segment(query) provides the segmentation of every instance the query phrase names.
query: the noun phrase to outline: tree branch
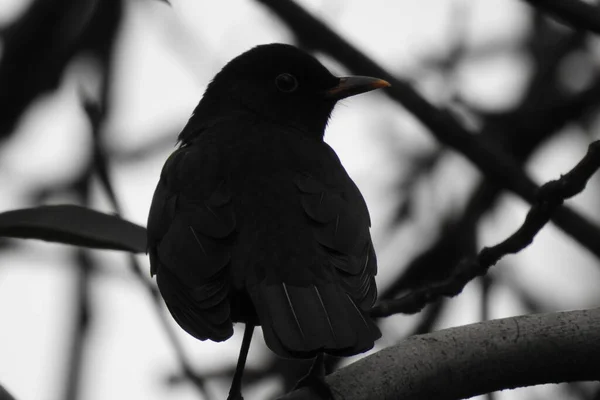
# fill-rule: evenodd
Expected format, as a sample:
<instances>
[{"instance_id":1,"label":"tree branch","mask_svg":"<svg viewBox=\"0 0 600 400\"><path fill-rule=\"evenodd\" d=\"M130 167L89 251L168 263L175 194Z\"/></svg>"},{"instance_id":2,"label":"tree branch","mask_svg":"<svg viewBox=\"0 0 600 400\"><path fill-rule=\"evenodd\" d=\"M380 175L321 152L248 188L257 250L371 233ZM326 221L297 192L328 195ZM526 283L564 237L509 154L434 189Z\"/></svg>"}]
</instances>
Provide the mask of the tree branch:
<instances>
[{"instance_id":1,"label":"tree branch","mask_svg":"<svg viewBox=\"0 0 600 400\"><path fill-rule=\"evenodd\" d=\"M527 43L528 52L532 55L533 72L521 101L509 111L493 114L477 111L484 119L481 134L497 142L499 146L509 151L519 165L523 165L539 145L557 135L565 125L583 118L586 112L598 107L600 88L600 79L596 78L586 90L572 95L565 94L559 87L560 82L554 78L560 65L568 55L581 50L583 45L583 36L578 32L563 33L559 38L555 37L557 27L550 27L546 19L543 23L535 24ZM397 297L400 292L422 286L427 283L447 278L463 257L475 253L475 233L477 224L483 215L494 206L502 189L484 177L469 197L459 216L451 217L440 225L443 229L436 240L408 264L398 276L379 296L381 300ZM552 216L554 221L563 218L560 211ZM563 223L569 223L566 218Z\"/></svg>"},{"instance_id":2,"label":"tree branch","mask_svg":"<svg viewBox=\"0 0 600 400\"><path fill-rule=\"evenodd\" d=\"M575 29L584 29L600 35L600 13L597 6L578 0L523 0L531 5L541 11L551 15Z\"/></svg>"},{"instance_id":3,"label":"tree branch","mask_svg":"<svg viewBox=\"0 0 600 400\"><path fill-rule=\"evenodd\" d=\"M92 125L93 151L92 169L98 174L100 183L107 195L111 205L118 216L122 216L122 208L109 174L110 159L101 139L104 129L103 123L105 121L109 95L109 73L108 69L105 73L105 86L99 104L94 103L87 99L82 99L84 109ZM141 266L133 254L128 254L128 262L131 270L142 285L149 296L159 321L178 360L183 374L198 390L204 399L209 399L210 397L206 387L204 378L195 372L193 366L177 336L174 328L170 323L164 311L162 299L157 288L149 280L144 277Z\"/></svg>"},{"instance_id":4,"label":"tree branch","mask_svg":"<svg viewBox=\"0 0 600 400\"><path fill-rule=\"evenodd\" d=\"M335 399L354 400L376 400L395 399L410 400L434 398L440 400L450 400L466 398L499 390L550 383L579 381L600 379L600 373L597 367L600 363L600 308L595 309L521 316L478 323L439 331L424 335L410 337L397 345L386 348L337 371L326 378L334 394ZM286 395L282 399L302 399L315 398L308 387Z\"/></svg>"},{"instance_id":5,"label":"tree branch","mask_svg":"<svg viewBox=\"0 0 600 400\"><path fill-rule=\"evenodd\" d=\"M482 249L476 257L463 260L458 266L453 275L446 279L415 290L401 298L384 301L371 310L371 315L375 317L383 317L399 313L415 313L419 311L427 304L445 296L450 297L458 295L468 283L477 276L484 275L490 267L497 263L504 255L517 253L529 245L537 234L549 220L553 212L562 205L563 201L583 191L587 182L600 166L600 140L590 144L586 156L570 171L558 180L548 182L540 188L537 201L528 213L524 222L518 230L504 241L492 247Z\"/></svg>"}]
</instances>

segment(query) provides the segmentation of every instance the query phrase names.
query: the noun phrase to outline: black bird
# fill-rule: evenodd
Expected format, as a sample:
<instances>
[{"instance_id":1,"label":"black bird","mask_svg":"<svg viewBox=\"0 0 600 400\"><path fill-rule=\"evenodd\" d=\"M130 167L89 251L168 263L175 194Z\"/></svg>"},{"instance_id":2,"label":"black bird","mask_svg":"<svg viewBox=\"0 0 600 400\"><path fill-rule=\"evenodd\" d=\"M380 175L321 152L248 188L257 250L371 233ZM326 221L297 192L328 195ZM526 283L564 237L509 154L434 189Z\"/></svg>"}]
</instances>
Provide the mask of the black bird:
<instances>
[{"instance_id":1,"label":"black bird","mask_svg":"<svg viewBox=\"0 0 600 400\"><path fill-rule=\"evenodd\" d=\"M363 197L334 152L323 140L325 128L336 101L349 96L388 86L387 81L365 77L336 77L312 56L290 45L272 44L258 46L233 59L215 76L179 137L180 146L166 161L154 195L148 222L148 243L152 274L156 274L158 286L170 312L179 325L190 334L200 340L224 341L233 335L233 321L247 324L229 399L241 399L241 378L254 326L261 325L267 346L280 357L311 358L323 353L348 356L367 351L382 334L366 313L376 301L376 259L370 235L370 217Z\"/></svg>"}]
</instances>

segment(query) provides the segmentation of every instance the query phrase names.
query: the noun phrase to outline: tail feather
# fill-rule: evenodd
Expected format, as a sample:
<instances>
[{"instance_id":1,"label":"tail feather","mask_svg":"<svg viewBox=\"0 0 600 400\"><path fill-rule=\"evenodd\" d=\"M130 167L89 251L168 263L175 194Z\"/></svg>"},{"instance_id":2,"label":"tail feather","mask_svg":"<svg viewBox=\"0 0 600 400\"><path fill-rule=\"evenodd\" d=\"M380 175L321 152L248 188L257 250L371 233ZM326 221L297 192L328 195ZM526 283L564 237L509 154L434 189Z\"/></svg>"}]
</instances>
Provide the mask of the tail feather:
<instances>
[{"instance_id":1,"label":"tail feather","mask_svg":"<svg viewBox=\"0 0 600 400\"><path fill-rule=\"evenodd\" d=\"M284 357L299 357L306 358L313 357L318 351L338 355L351 355L366 351L373 347L374 342L381 334L376 326L354 302L350 296L340 287L333 283L304 286L295 286L291 284L267 284L263 282L249 289L259 316L267 345L276 353Z\"/></svg>"},{"instance_id":2,"label":"tail feather","mask_svg":"<svg viewBox=\"0 0 600 400\"><path fill-rule=\"evenodd\" d=\"M362 309L359 308L349 294L342 288L334 284L324 285L322 292L324 302L332 318L332 323L336 333L347 334L351 332L354 340L350 340L347 336L339 342L337 347L328 351L329 354L348 356L364 352L372 348L375 340L382 336L378 328Z\"/></svg>"}]
</instances>

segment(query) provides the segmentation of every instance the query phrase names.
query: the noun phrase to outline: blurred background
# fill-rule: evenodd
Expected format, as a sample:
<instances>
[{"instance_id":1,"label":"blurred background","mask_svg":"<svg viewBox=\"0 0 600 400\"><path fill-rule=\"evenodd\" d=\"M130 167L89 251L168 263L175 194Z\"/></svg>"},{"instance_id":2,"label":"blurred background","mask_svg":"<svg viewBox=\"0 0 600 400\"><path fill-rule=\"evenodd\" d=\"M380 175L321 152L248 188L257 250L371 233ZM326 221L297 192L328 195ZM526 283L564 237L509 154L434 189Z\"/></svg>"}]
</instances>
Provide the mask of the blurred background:
<instances>
[{"instance_id":1,"label":"blurred background","mask_svg":"<svg viewBox=\"0 0 600 400\"><path fill-rule=\"evenodd\" d=\"M124 218L145 226L150 202L161 168L210 79L227 61L259 43L282 42L304 46L265 4L255 1L135 0L0 0L0 212L43 204L75 203L106 212L120 212ZM560 177L582 158L589 143L599 138L598 97L588 95L599 87L600 43L595 36L560 25L519 0L296 0L300 4L393 74L406 80L437 107L449 110L466 126L509 152L539 184ZM162 306L158 307L146 257L110 251L95 251L44 242L0 240L0 383L19 400L192 399L225 399L241 342L241 325L230 340L220 344L196 341L177 326ZM414 117L380 91L346 100L336 107L326 137L365 196L373 219L372 232L378 256L380 298L390 298L449 275L459 259L507 237L521 224L529 206L514 195L502 191L487 181L464 156L440 145ZM591 253L550 223L522 253L504 258L486 277L471 282L459 297L434 303L415 316L396 315L381 321L383 335L373 351L394 344L409 335L496 318L538 312L586 308L600 305L600 263ZM248 361L244 394L247 400L271 398L290 388L309 366L304 362L275 359L256 331ZM481 399L600 399L599 385L581 383L541 386L489 394ZM595 176L583 193L567 203L588 219L600 224L599 176ZM315 53L336 75L348 74L346 68L325 54ZM338 368L355 359L328 359L328 368Z\"/></svg>"}]
</instances>

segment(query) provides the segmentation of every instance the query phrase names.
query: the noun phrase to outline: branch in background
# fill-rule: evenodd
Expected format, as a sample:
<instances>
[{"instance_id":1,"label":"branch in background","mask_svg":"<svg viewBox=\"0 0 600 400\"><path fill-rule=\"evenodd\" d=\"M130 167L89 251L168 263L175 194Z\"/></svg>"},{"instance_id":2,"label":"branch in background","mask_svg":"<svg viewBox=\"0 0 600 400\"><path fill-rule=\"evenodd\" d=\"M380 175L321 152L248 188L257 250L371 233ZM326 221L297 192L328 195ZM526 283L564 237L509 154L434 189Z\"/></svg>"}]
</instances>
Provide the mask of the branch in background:
<instances>
[{"instance_id":1,"label":"branch in background","mask_svg":"<svg viewBox=\"0 0 600 400\"><path fill-rule=\"evenodd\" d=\"M446 279L463 256L471 253L469 243L474 240L475 228L478 220L492 206L501 189L489 182L483 181L475 190L460 217L446 222L437 240L426 250L413 260L396 280L381 293L380 298L386 299L394 297L404 290L409 290L431 281ZM521 163L527 159L538 145L570 121L575 120L583 115L584 110L598 102L600 89L600 78L595 80L589 88L558 103L533 113L519 112L508 115L501 121L500 116L496 119L501 125L512 128L506 130L512 134L503 136L502 145L513 150L515 159ZM566 224L570 224L568 215L563 215L565 208L559 208L552 220L562 220ZM495 137L502 133L494 128L495 122L492 126L484 128L485 134ZM528 97L535 98L533 91ZM528 108L523 105L519 109ZM536 87L542 86L536 83Z\"/></svg>"},{"instance_id":2,"label":"branch in background","mask_svg":"<svg viewBox=\"0 0 600 400\"><path fill-rule=\"evenodd\" d=\"M87 249L80 248L75 250L74 255L76 267L76 279L75 283L73 305L74 309L73 322L74 323L72 337L69 348L68 368L65 380L65 388L60 399L71 400L76 400L80 398L81 377L84 375L85 366L84 361L85 351L91 319L90 288L91 273L93 272L94 264Z\"/></svg>"},{"instance_id":3,"label":"branch in background","mask_svg":"<svg viewBox=\"0 0 600 400\"><path fill-rule=\"evenodd\" d=\"M560 21L565 23L575 29L584 29L600 35L600 13L597 6L578 0L523 0L541 11L551 15Z\"/></svg>"},{"instance_id":4,"label":"branch in background","mask_svg":"<svg viewBox=\"0 0 600 400\"><path fill-rule=\"evenodd\" d=\"M446 299L441 298L436 302L429 304L420 315L421 318L416 326L412 330L412 331L404 336L407 337L424 334L431 332L439 319L441 315L444 310L447 303Z\"/></svg>"},{"instance_id":5,"label":"branch in background","mask_svg":"<svg viewBox=\"0 0 600 400\"><path fill-rule=\"evenodd\" d=\"M519 302L520 305L524 308L525 312L530 314L550 311L550 309L527 288L523 284L519 278L514 276L511 274L495 274L494 278L497 282L497 285L505 286ZM507 263L505 260L503 264Z\"/></svg>"},{"instance_id":6,"label":"branch in background","mask_svg":"<svg viewBox=\"0 0 600 400\"><path fill-rule=\"evenodd\" d=\"M558 69L565 57L581 48L585 43L581 34L577 32L560 32L546 20L540 22L536 20L526 46L534 67L531 79L526 88L521 102L515 105L512 110L492 115L478 112L485 121L480 133L510 152L517 162L522 165L531 155L539 145L553 137L568 123L580 120L587 111L597 106L600 99L600 79L596 79L588 88L577 94L569 95L559 88L561 83L556 79ZM404 290L410 290L429 282L445 279L452 274L454 268L462 258L475 252L474 244L467 247L468 241L463 239L475 240L476 227L481 217L496 204L497 197L503 190L488 180L482 179L470 196L460 215L447 221L442 225L444 230L430 246L406 266L398 277L382 293L380 298L384 299L396 297ZM564 218L563 223L568 224L570 219L562 217L561 209L552 218L558 220Z\"/></svg>"},{"instance_id":7,"label":"branch in background","mask_svg":"<svg viewBox=\"0 0 600 400\"><path fill-rule=\"evenodd\" d=\"M451 276L455 266L466 254L472 254L476 253L475 236L476 217L472 212L466 211L461 219L447 221L443 221L437 240L428 248L413 258L392 283L387 286L378 296L380 300L387 300L396 297L399 293L409 290L414 290L421 287L426 286L432 282L443 281Z\"/></svg>"},{"instance_id":8,"label":"branch in background","mask_svg":"<svg viewBox=\"0 0 600 400\"><path fill-rule=\"evenodd\" d=\"M411 337L396 345L377 352L335 372L326 378L336 399L352 400L377 399L401 399L405 400L426 399L451 400L470 397L499 390L548 383L593 380L598 380L597 365L600 365L600 308L588 310L529 315L489 321L439 331L425 335ZM308 399L296 391L281 399Z\"/></svg>"},{"instance_id":9,"label":"branch in background","mask_svg":"<svg viewBox=\"0 0 600 400\"><path fill-rule=\"evenodd\" d=\"M489 320L490 310L490 305L491 289L494 281L489 274L481 276L478 280L481 286L480 316L480 321L485 321ZM495 392L490 392L485 395L486 400L496 400Z\"/></svg>"},{"instance_id":10,"label":"branch in background","mask_svg":"<svg viewBox=\"0 0 600 400\"><path fill-rule=\"evenodd\" d=\"M489 274L485 274L478 279L478 283L479 283L481 287L480 314L480 321L486 321L490 319L490 309L491 305L490 300L492 287L495 281Z\"/></svg>"},{"instance_id":11,"label":"branch in background","mask_svg":"<svg viewBox=\"0 0 600 400\"><path fill-rule=\"evenodd\" d=\"M0 383L0 399L3 400L15 400L15 399Z\"/></svg>"},{"instance_id":12,"label":"branch in background","mask_svg":"<svg viewBox=\"0 0 600 400\"><path fill-rule=\"evenodd\" d=\"M22 17L4 29L2 34L3 44L3 55L0 65L0 85L3 89L0 98L0 106L3 112L0 122L0 138L8 137L21 114L34 98L40 94L53 89L58 85L62 72L74 53L80 31L77 27L81 28L80 23L91 17L85 13L77 19L78 23L66 29L64 25L65 21L74 20L81 8L89 5L89 1L82 1L78 7L76 1L50 0L35 0Z\"/></svg>"},{"instance_id":13,"label":"branch in background","mask_svg":"<svg viewBox=\"0 0 600 400\"><path fill-rule=\"evenodd\" d=\"M565 200L583 191L587 182L600 166L600 140L590 144L586 156L570 171L558 180L548 182L540 188L535 205L530 209L522 226L512 235L498 245L481 250L476 257L463 260L457 267L452 276L447 279L416 290L400 298L382 302L371 310L371 315L375 317L383 317L399 313L406 313L411 314L420 311L425 305L442 297L450 297L455 296L461 292L466 284L476 277L485 274L489 268L499 261L504 255L517 253L529 245L533 240L535 236L550 219L551 215Z\"/></svg>"},{"instance_id":14,"label":"branch in background","mask_svg":"<svg viewBox=\"0 0 600 400\"><path fill-rule=\"evenodd\" d=\"M64 385L64 392L59 399L74 400L78 400L80 393L82 371L85 366L84 359L90 323L92 319L92 309L90 303L90 285L91 274L95 266L89 254L89 250L83 248L79 248L74 251L74 262L76 266L76 279L75 283L73 304L74 308L73 317L73 324L69 350L70 352L67 358L67 365ZM90 193L91 175L86 173L84 181L76 181L74 185L73 189L80 203L89 205L90 199Z\"/></svg>"},{"instance_id":15,"label":"branch in background","mask_svg":"<svg viewBox=\"0 0 600 400\"><path fill-rule=\"evenodd\" d=\"M395 208L394 213L390 220L388 228L388 233L395 229L411 215L414 208L412 199L409 195L414 192L419 184L429 175L431 175L433 171L439 163L445 153L443 148L436 148L431 151L413 156L407 154L402 157L408 159L412 158L403 172L403 177L399 179L398 183L394 185L394 190L401 199Z\"/></svg>"},{"instance_id":16,"label":"branch in background","mask_svg":"<svg viewBox=\"0 0 600 400\"><path fill-rule=\"evenodd\" d=\"M453 99L457 97L457 84L451 77L456 74L457 67L467 54L466 37L466 31L468 11L464 2L453 6L449 20L450 26L447 33L451 43L447 54L442 58L438 58L436 64L426 68L427 61L417 69L421 73L435 69L444 82L442 90L445 98ZM403 172L404 177L400 179L396 187L402 199L396 207L388 228L396 228L410 216L413 206L410 194L414 192L417 185L421 183L424 177L432 172L446 153L446 148L437 147L424 153L415 155L403 154L401 158L412 158L412 162L407 166ZM393 157L398 158L399 149Z\"/></svg>"},{"instance_id":17,"label":"branch in background","mask_svg":"<svg viewBox=\"0 0 600 400\"><path fill-rule=\"evenodd\" d=\"M107 103L109 96L109 92L106 88L101 95L100 104L94 103L85 98L83 100L83 107L91 123L93 142L93 168L97 172L101 184L108 196L111 205L119 216L123 211L115 191L109 173L109 160L101 139L103 131L103 123L106 117ZM169 322L162 306L162 302L158 289L144 277L141 266L133 254L128 254L128 262L131 270L142 284L149 295L154 309L180 364L183 374L198 390L208 400L209 395L206 389L204 378L195 373L191 363L188 359L181 344L177 338L173 325ZM111 82L106 72L104 81L106 86Z\"/></svg>"},{"instance_id":18,"label":"branch in background","mask_svg":"<svg viewBox=\"0 0 600 400\"><path fill-rule=\"evenodd\" d=\"M2 30L3 53L0 62L0 107L3 111L0 120L0 138L8 138L22 114L35 98L42 94L55 89L59 84L64 70L73 57L83 50L90 50L95 53L102 50L95 44L102 43L109 48L113 36L106 34L120 21L111 11L120 6L120 0L103 1L97 0L34 0L23 16Z\"/></svg>"},{"instance_id":19,"label":"branch in background","mask_svg":"<svg viewBox=\"0 0 600 400\"><path fill-rule=\"evenodd\" d=\"M87 50L97 57L106 72L112 59L111 54L121 20L123 4L121 0L102 2L93 0L83 2L68 8L71 13L75 10L80 12L70 15L70 21L54 9L46 9L47 15L42 16L50 22L56 19L60 22L57 30L62 33L68 32L72 35L66 42L58 44L75 53L76 50ZM85 349L91 317L90 296L90 280L94 265L87 249L80 248L76 250L78 269L74 320L75 324L70 350L69 363L66 377L65 388L62 399L75 400L79 399L82 373L84 365ZM84 173L81 180L76 180L72 188L76 193L84 205L89 206L90 201L91 171L89 166ZM24 99L31 101L35 95L48 88L33 80L33 86L38 92L31 93L29 99ZM71 55L65 54L64 64L55 65L59 76L69 60ZM97 113L96 118L91 120L93 126L99 126L102 120L102 113ZM42 41L49 40L38 32L36 37L41 37ZM105 79L102 87L106 88L107 84ZM80 28L73 32L73 26ZM40 5L40 0L33 5ZM45 69L44 65L37 68ZM23 108L28 104L24 101ZM54 40L56 35L50 35ZM102 94L104 99L106 90ZM103 103L104 110L107 103ZM82 5L87 8L80 9ZM52 64L55 60L49 60ZM30 79L26 72L25 76Z\"/></svg>"},{"instance_id":20,"label":"branch in background","mask_svg":"<svg viewBox=\"0 0 600 400\"><path fill-rule=\"evenodd\" d=\"M211 399L207 391L204 377L196 373L183 348L176 334L175 329L168 319L162 306L162 299L156 287L151 284L148 280L144 278L141 267L133 255L129 255L129 265L138 279L143 285L147 292L150 296L154 310L165 333L170 344L174 351L183 373L183 376L196 387L198 391L202 394L204 399Z\"/></svg>"},{"instance_id":21,"label":"branch in background","mask_svg":"<svg viewBox=\"0 0 600 400\"><path fill-rule=\"evenodd\" d=\"M122 215L122 208L114 189L109 172L109 159L103 139L104 129L103 125L110 110L110 94L112 79L112 69L111 56L114 45L114 34L111 38L104 35L90 35L87 46L95 52L101 63L103 74L103 82L98 102L93 102L83 94L82 99L83 108L90 122L92 135L93 157L91 168L97 175L101 185L107 194L112 207L118 215ZM145 278L139 263L133 254L128 254L128 262L131 270L141 283L150 297L154 309L174 351L184 374L197 389L205 399L209 398L203 378L194 372L193 368L177 338L174 328L165 315L160 295L157 289L149 280ZM101 15L108 19L92 25L89 31L100 32L104 29L108 29L115 33L118 27L106 12Z\"/></svg>"},{"instance_id":22,"label":"branch in background","mask_svg":"<svg viewBox=\"0 0 600 400\"><path fill-rule=\"evenodd\" d=\"M170 149L172 152L176 145L176 138L179 132L179 131L173 129L172 131L165 131L159 135L154 135L146 130L148 137L141 143L134 148L131 149L119 147L113 143L106 143L105 148L106 153L110 155L111 162L120 163L133 163L143 161L156 155L165 153Z\"/></svg>"},{"instance_id":23,"label":"branch in background","mask_svg":"<svg viewBox=\"0 0 600 400\"><path fill-rule=\"evenodd\" d=\"M323 23L311 15L291 0L257 0L265 5L279 16L299 38L301 42L315 49L324 51L356 73L371 75L388 80L393 85L384 92L402 105L422 122L439 141L463 154L476 165L488 178L504 188L512 191L532 204L536 201L537 186L521 169L513 159L483 136L473 134L466 129L448 112L437 109L417 93L408 83L396 78L347 42ZM554 222L598 257L600 257L600 228L573 211L565 208L561 213L562 218Z\"/></svg>"}]
</instances>

